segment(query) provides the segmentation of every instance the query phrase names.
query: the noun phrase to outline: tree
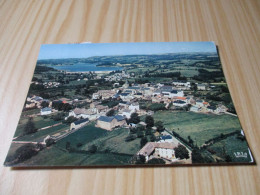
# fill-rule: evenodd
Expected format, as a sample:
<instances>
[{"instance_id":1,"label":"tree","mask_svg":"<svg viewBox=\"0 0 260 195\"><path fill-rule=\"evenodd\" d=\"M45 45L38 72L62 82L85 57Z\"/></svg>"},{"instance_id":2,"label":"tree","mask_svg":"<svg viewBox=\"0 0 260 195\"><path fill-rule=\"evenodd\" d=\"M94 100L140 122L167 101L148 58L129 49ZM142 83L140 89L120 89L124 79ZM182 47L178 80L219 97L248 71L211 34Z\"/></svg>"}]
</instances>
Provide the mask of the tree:
<instances>
[{"instance_id":1,"label":"tree","mask_svg":"<svg viewBox=\"0 0 260 195\"><path fill-rule=\"evenodd\" d=\"M38 153L37 147L33 144L30 143L26 144L18 148L15 152L14 156L17 161L20 162L24 161L30 158Z\"/></svg>"},{"instance_id":2,"label":"tree","mask_svg":"<svg viewBox=\"0 0 260 195\"><path fill-rule=\"evenodd\" d=\"M137 137L140 138L144 137L144 135L143 131L138 130L137 133Z\"/></svg>"},{"instance_id":3,"label":"tree","mask_svg":"<svg viewBox=\"0 0 260 195\"><path fill-rule=\"evenodd\" d=\"M162 159L158 158L154 158L147 161L149 162L146 163L151 164L165 164L165 161Z\"/></svg>"},{"instance_id":4,"label":"tree","mask_svg":"<svg viewBox=\"0 0 260 195\"><path fill-rule=\"evenodd\" d=\"M66 150L70 151L71 147L70 141L69 143L67 140L66 145Z\"/></svg>"},{"instance_id":5,"label":"tree","mask_svg":"<svg viewBox=\"0 0 260 195\"><path fill-rule=\"evenodd\" d=\"M60 113L59 113L55 115L54 114L51 118L55 121L61 121L65 115L66 114L62 112Z\"/></svg>"},{"instance_id":6,"label":"tree","mask_svg":"<svg viewBox=\"0 0 260 195\"><path fill-rule=\"evenodd\" d=\"M24 129L24 133L27 134L31 134L37 132L37 130L33 121L33 119L34 118L30 117L25 125Z\"/></svg>"},{"instance_id":7,"label":"tree","mask_svg":"<svg viewBox=\"0 0 260 195\"><path fill-rule=\"evenodd\" d=\"M148 141L149 140L145 137L142 137L140 143L141 149Z\"/></svg>"},{"instance_id":8,"label":"tree","mask_svg":"<svg viewBox=\"0 0 260 195\"><path fill-rule=\"evenodd\" d=\"M153 133L150 137L150 141L153 142L157 139L156 138L154 134Z\"/></svg>"},{"instance_id":9,"label":"tree","mask_svg":"<svg viewBox=\"0 0 260 195\"><path fill-rule=\"evenodd\" d=\"M46 147L48 147L55 143L55 140L52 138L50 138L46 140Z\"/></svg>"},{"instance_id":10,"label":"tree","mask_svg":"<svg viewBox=\"0 0 260 195\"><path fill-rule=\"evenodd\" d=\"M152 133L151 129L147 129L145 132L146 137L147 135L151 135Z\"/></svg>"},{"instance_id":11,"label":"tree","mask_svg":"<svg viewBox=\"0 0 260 195\"><path fill-rule=\"evenodd\" d=\"M203 156L201 154L199 149L198 148L194 148L192 151L192 163L205 163L204 160Z\"/></svg>"},{"instance_id":12,"label":"tree","mask_svg":"<svg viewBox=\"0 0 260 195\"><path fill-rule=\"evenodd\" d=\"M47 101L43 101L41 104L42 107L44 108L49 106L49 102Z\"/></svg>"},{"instance_id":13,"label":"tree","mask_svg":"<svg viewBox=\"0 0 260 195\"><path fill-rule=\"evenodd\" d=\"M97 146L93 144L93 145L90 146L88 150L90 153L95 153L97 150Z\"/></svg>"},{"instance_id":14,"label":"tree","mask_svg":"<svg viewBox=\"0 0 260 195\"><path fill-rule=\"evenodd\" d=\"M64 123L69 124L74 122L79 119L75 118L77 117L71 116L67 118L68 119L64 121Z\"/></svg>"},{"instance_id":15,"label":"tree","mask_svg":"<svg viewBox=\"0 0 260 195\"><path fill-rule=\"evenodd\" d=\"M109 110L106 114L106 116L113 116L115 114L115 110L113 109Z\"/></svg>"},{"instance_id":16,"label":"tree","mask_svg":"<svg viewBox=\"0 0 260 195\"><path fill-rule=\"evenodd\" d=\"M148 107L148 108L153 111L163 110L167 109L165 107L165 104L161 103L154 103L152 104Z\"/></svg>"},{"instance_id":17,"label":"tree","mask_svg":"<svg viewBox=\"0 0 260 195\"><path fill-rule=\"evenodd\" d=\"M133 123L138 124L140 121L140 119L137 113L132 113L129 120L129 123Z\"/></svg>"},{"instance_id":18,"label":"tree","mask_svg":"<svg viewBox=\"0 0 260 195\"><path fill-rule=\"evenodd\" d=\"M147 161L146 160L145 156L142 155L138 155L136 159L135 165L136 164L143 164Z\"/></svg>"},{"instance_id":19,"label":"tree","mask_svg":"<svg viewBox=\"0 0 260 195\"><path fill-rule=\"evenodd\" d=\"M232 162L232 159L230 155L226 155L225 157L225 161L228 162Z\"/></svg>"},{"instance_id":20,"label":"tree","mask_svg":"<svg viewBox=\"0 0 260 195\"><path fill-rule=\"evenodd\" d=\"M186 147L180 144L175 148L175 154L176 158L183 159L188 159L189 157L189 153Z\"/></svg>"},{"instance_id":21,"label":"tree","mask_svg":"<svg viewBox=\"0 0 260 195\"><path fill-rule=\"evenodd\" d=\"M155 127L156 127L158 132L160 132L164 131L164 129L163 122L161 121L156 121L155 123Z\"/></svg>"},{"instance_id":22,"label":"tree","mask_svg":"<svg viewBox=\"0 0 260 195\"><path fill-rule=\"evenodd\" d=\"M192 137L188 136L188 141L191 147L192 145L193 147L194 141L190 138Z\"/></svg>"},{"instance_id":23,"label":"tree","mask_svg":"<svg viewBox=\"0 0 260 195\"><path fill-rule=\"evenodd\" d=\"M154 125L154 120L152 116L148 115L147 117L146 115L145 122L146 123L148 128L151 127L155 126Z\"/></svg>"}]
</instances>

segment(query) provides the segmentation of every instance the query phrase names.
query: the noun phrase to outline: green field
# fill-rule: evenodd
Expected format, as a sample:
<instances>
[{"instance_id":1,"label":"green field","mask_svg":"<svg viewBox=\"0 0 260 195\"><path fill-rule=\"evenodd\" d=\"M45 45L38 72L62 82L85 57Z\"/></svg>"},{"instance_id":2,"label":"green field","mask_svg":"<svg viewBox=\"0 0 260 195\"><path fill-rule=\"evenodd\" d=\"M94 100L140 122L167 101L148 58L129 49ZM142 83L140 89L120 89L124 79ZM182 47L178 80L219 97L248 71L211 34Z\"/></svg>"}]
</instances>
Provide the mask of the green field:
<instances>
[{"instance_id":1,"label":"green field","mask_svg":"<svg viewBox=\"0 0 260 195\"><path fill-rule=\"evenodd\" d=\"M64 124L62 124L60 125L43 130L38 131L35 133L27 135L25 135L16 139L15 141L36 141L38 142L43 140L46 136L51 135L52 135L59 132L64 130L69 129L69 126Z\"/></svg>"},{"instance_id":2,"label":"green field","mask_svg":"<svg viewBox=\"0 0 260 195\"><path fill-rule=\"evenodd\" d=\"M246 140L242 141L239 139L237 139L237 135L234 135L218 142L209 147L211 150L215 151L217 156L222 157L225 155L229 155L231 158L233 163L234 162L250 162L251 160L248 149L248 146ZM246 158L242 157L237 158L234 153L238 153L236 152L242 152L247 154L247 156Z\"/></svg>"},{"instance_id":3,"label":"green field","mask_svg":"<svg viewBox=\"0 0 260 195\"><path fill-rule=\"evenodd\" d=\"M117 128L119 129L115 129L112 131L107 131L107 133L102 136L83 146L83 149L87 149L89 145L94 144L98 146L98 150L101 151L103 151L110 150L111 152L129 154L136 154L138 150L139 152L140 146L140 138L136 138L136 139L130 142L125 142L125 140L124 140L128 135L129 130L124 128Z\"/></svg>"},{"instance_id":4,"label":"green field","mask_svg":"<svg viewBox=\"0 0 260 195\"><path fill-rule=\"evenodd\" d=\"M95 127L95 123L91 123L86 126L80 129L74 133L64 138L56 143L56 145L60 147L65 149L67 141L68 142L70 142L71 146L76 148L78 146L76 145L80 143L83 145L93 141L101 136L106 134L107 131L100 128Z\"/></svg>"},{"instance_id":5,"label":"green field","mask_svg":"<svg viewBox=\"0 0 260 195\"><path fill-rule=\"evenodd\" d=\"M86 126L72 134L59 141L54 145L50 147L46 148L38 154L30 159L24 162L19 164L20 165L26 164L31 165L62 165L66 166L75 165L120 165L127 164L133 155L139 151L140 147L140 137L130 142L125 142L124 140L128 135L128 129L122 128L115 129L112 131L108 131L95 127L94 123L90 123L90 124ZM93 154L88 153L88 147L94 143L98 148L97 152ZM66 142L70 142L71 147L77 151L69 152L66 149ZM80 147L76 146L80 143L83 145Z\"/></svg>"},{"instance_id":6,"label":"green field","mask_svg":"<svg viewBox=\"0 0 260 195\"><path fill-rule=\"evenodd\" d=\"M173 130L185 139L189 136L195 141L196 141L199 146L205 143L205 141L220 135L221 133L226 134L232 132L236 130L240 130L241 128L238 118L234 116L228 115L224 115L206 114L190 112L183 112L163 111L159 111L154 114L155 121L159 120L163 121L164 125L167 129L171 131Z\"/></svg>"},{"instance_id":7,"label":"green field","mask_svg":"<svg viewBox=\"0 0 260 195\"><path fill-rule=\"evenodd\" d=\"M41 116L37 116L33 118L33 122L34 122L36 128L38 129L48 126L53 125L59 123L58 121L55 121L49 118L49 116L45 119ZM24 118L26 117L21 117L18 124L17 129L15 133L14 137L22 135L24 130L25 124L27 123L28 119L28 117Z\"/></svg>"}]
</instances>

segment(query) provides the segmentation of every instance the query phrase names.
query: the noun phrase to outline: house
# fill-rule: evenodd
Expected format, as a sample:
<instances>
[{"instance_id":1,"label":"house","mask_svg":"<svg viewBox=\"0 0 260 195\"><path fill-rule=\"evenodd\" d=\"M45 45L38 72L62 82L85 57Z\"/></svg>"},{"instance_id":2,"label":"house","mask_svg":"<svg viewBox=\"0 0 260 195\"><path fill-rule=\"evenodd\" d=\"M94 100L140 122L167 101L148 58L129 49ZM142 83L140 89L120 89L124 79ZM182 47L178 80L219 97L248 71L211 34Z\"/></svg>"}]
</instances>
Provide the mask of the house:
<instances>
[{"instance_id":1,"label":"house","mask_svg":"<svg viewBox=\"0 0 260 195\"><path fill-rule=\"evenodd\" d=\"M205 84L197 84L197 89L200 90L207 90L207 85Z\"/></svg>"},{"instance_id":2,"label":"house","mask_svg":"<svg viewBox=\"0 0 260 195\"><path fill-rule=\"evenodd\" d=\"M216 107L214 106L208 106L207 108L208 112L212 112L212 113L216 112Z\"/></svg>"},{"instance_id":3,"label":"house","mask_svg":"<svg viewBox=\"0 0 260 195\"><path fill-rule=\"evenodd\" d=\"M130 122L129 127L136 128L138 126L134 123L131 123Z\"/></svg>"},{"instance_id":4,"label":"house","mask_svg":"<svg viewBox=\"0 0 260 195\"><path fill-rule=\"evenodd\" d=\"M190 109L190 111L195 112L199 112L200 110L200 108L196 106L191 106Z\"/></svg>"},{"instance_id":5,"label":"house","mask_svg":"<svg viewBox=\"0 0 260 195\"><path fill-rule=\"evenodd\" d=\"M98 105L102 103L100 102L93 102L90 104L90 108L94 108Z\"/></svg>"},{"instance_id":6,"label":"house","mask_svg":"<svg viewBox=\"0 0 260 195\"><path fill-rule=\"evenodd\" d=\"M133 99L134 98L131 93L123 93L119 94L120 98L124 101L129 101Z\"/></svg>"},{"instance_id":7,"label":"house","mask_svg":"<svg viewBox=\"0 0 260 195\"><path fill-rule=\"evenodd\" d=\"M91 110L95 111L97 113L107 112L109 109L109 107L108 106L98 105L96 107Z\"/></svg>"},{"instance_id":8,"label":"house","mask_svg":"<svg viewBox=\"0 0 260 195\"><path fill-rule=\"evenodd\" d=\"M91 114L90 111L84 108L75 108L73 111L69 112L69 116L68 117L72 116L78 118L88 118L90 113L91 115L92 113Z\"/></svg>"},{"instance_id":9,"label":"house","mask_svg":"<svg viewBox=\"0 0 260 195\"><path fill-rule=\"evenodd\" d=\"M205 106L204 105L203 102L205 101L201 100L196 100L196 106L201 107Z\"/></svg>"},{"instance_id":10,"label":"house","mask_svg":"<svg viewBox=\"0 0 260 195\"><path fill-rule=\"evenodd\" d=\"M95 100L99 100L101 97L99 93L93 93L92 95L92 99Z\"/></svg>"},{"instance_id":11,"label":"house","mask_svg":"<svg viewBox=\"0 0 260 195\"><path fill-rule=\"evenodd\" d=\"M162 91L162 93L166 91L170 91L174 89L172 88L174 87L165 85L160 88Z\"/></svg>"},{"instance_id":12,"label":"house","mask_svg":"<svg viewBox=\"0 0 260 195\"><path fill-rule=\"evenodd\" d=\"M178 147L177 146L176 144L170 143L166 143L152 142L148 142L137 154L137 155L141 155L145 157L146 161L148 161L151 156L155 157L159 157L169 159L167 160L172 160L176 159L175 156L174 148Z\"/></svg>"},{"instance_id":13,"label":"house","mask_svg":"<svg viewBox=\"0 0 260 195\"><path fill-rule=\"evenodd\" d=\"M191 87L191 86L190 82L185 81L181 80L175 80L171 83L174 85L180 87L178 86L183 87L185 87L187 89Z\"/></svg>"},{"instance_id":14,"label":"house","mask_svg":"<svg viewBox=\"0 0 260 195\"><path fill-rule=\"evenodd\" d=\"M184 97L184 92L181 90L172 90L169 95L170 98L177 97Z\"/></svg>"},{"instance_id":15,"label":"house","mask_svg":"<svg viewBox=\"0 0 260 195\"><path fill-rule=\"evenodd\" d=\"M139 103L135 102L136 103L132 103L129 107L129 109L133 112L139 111L140 110Z\"/></svg>"},{"instance_id":16,"label":"house","mask_svg":"<svg viewBox=\"0 0 260 195\"><path fill-rule=\"evenodd\" d=\"M217 109L217 113L222 113L227 112L228 108L226 106L222 105L218 105Z\"/></svg>"},{"instance_id":17,"label":"house","mask_svg":"<svg viewBox=\"0 0 260 195\"><path fill-rule=\"evenodd\" d=\"M42 109L41 108L40 114L42 115L46 115L51 114L52 110L50 109L52 108L46 107Z\"/></svg>"},{"instance_id":18,"label":"house","mask_svg":"<svg viewBox=\"0 0 260 195\"><path fill-rule=\"evenodd\" d=\"M119 103L119 106L126 108L129 108L130 104L130 102L123 101Z\"/></svg>"},{"instance_id":19,"label":"house","mask_svg":"<svg viewBox=\"0 0 260 195\"><path fill-rule=\"evenodd\" d=\"M135 93L134 96L136 98L142 98L143 96L143 94L139 92L137 93Z\"/></svg>"},{"instance_id":20,"label":"house","mask_svg":"<svg viewBox=\"0 0 260 195\"><path fill-rule=\"evenodd\" d=\"M204 101L203 104L204 107L207 107L211 105L209 103Z\"/></svg>"},{"instance_id":21,"label":"house","mask_svg":"<svg viewBox=\"0 0 260 195\"><path fill-rule=\"evenodd\" d=\"M173 143L173 137L170 135L164 135L162 136L161 136L159 141L156 143Z\"/></svg>"},{"instance_id":22,"label":"house","mask_svg":"<svg viewBox=\"0 0 260 195\"><path fill-rule=\"evenodd\" d=\"M151 94L154 96L158 96L162 94L162 90L158 89L156 90Z\"/></svg>"},{"instance_id":23,"label":"house","mask_svg":"<svg viewBox=\"0 0 260 195\"><path fill-rule=\"evenodd\" d=\"M72 123L71 122L70 129L70 130L77 129L82 127L88 123L90 121L88 120L90 119L86 118L84 119L83 119L76 121Z\"/></svg>"},{"instance_id":24,"label":"house","mask_svg":"<svg viewBox=\"0 0 260 195\"><path fill-rule=\"evenodd\" d=\"M180 100L175 100L177 101L173 101L173 105L179 107L183 107L187 105L188 104L184 101Z\"/></svg>"},{"instance_id":25,"label":"house","mask_svg":"<svg viewBox=\"0 0 260 195\"><path fill-rule=\"evenodd\" d=\"M33 102L27 101L25 105L25 108L32 108L37 106L37 104Z\"/></svg>"},{"instance_id":26,"label":"house","mask_svg":"<svg viewBox=\"0 0 260 195\"><path fill-rule=\"evenodd\" d=\"M128 109L122 109L124 110L120 111L120 115L128 119L130 119L132 113L134 113L132 110Z\"/></svg>"},{"instance_id":27,"label":"house","mask_svg":"<svg viewBox=\"0 0 260 195\"><path fill-rule=\"evenodd\" d=\"M118 126L122 126L126 124L126 121L124 117L119 115L115 115L117 116L106 117L108 116L100 116L97 120L96 127L97 127L111 131L112 131L113 128Z\"/></svg>"}]
</instances>

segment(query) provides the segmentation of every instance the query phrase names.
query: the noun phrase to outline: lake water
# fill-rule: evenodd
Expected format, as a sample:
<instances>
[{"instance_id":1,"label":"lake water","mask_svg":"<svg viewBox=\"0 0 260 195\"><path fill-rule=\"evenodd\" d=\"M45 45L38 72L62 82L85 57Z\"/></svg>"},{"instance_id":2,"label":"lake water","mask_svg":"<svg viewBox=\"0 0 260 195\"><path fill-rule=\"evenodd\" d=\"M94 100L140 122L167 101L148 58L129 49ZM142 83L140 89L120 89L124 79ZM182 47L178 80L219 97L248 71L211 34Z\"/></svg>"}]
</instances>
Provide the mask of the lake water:
<instances>
[{"instance_id":1,"label":"lake water","mask_svg":"<svg viewBox=\"0 0 260 195\"><path fill-rule=\"evenodd\" d=\"M112 67L104 67L96 66L96 64L79 63L72 65L64 65L56 66L52 66L50 67L54 68L58 70L62 70L70 72L81 72L98 71L110 71L123 70L123 68L121 67L116 66Z\"/></svg>"}]
</instances>

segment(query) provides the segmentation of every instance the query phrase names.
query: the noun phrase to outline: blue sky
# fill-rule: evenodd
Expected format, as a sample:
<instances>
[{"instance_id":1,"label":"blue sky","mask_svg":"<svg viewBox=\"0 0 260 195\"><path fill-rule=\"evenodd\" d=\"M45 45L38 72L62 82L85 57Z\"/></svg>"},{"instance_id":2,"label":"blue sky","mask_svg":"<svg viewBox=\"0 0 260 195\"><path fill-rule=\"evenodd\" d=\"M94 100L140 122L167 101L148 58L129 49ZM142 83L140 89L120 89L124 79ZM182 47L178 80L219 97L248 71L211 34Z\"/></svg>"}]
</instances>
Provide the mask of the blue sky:
<instances>
[{"instance_id":1,"label":"blue sky","mask_svg":"<svg viewBox=\"0 0 260 195\"><path fill-rule=\"evenodd\" d=\"M122 55L145 54L155 54L172 53L195 52L216 52L216 45L212 42L155 42L151 43L146 42L142 43L95 43L73 44L46 44L42 45L39 54L38 59L50 59L73 58L84 58L94 56L99 56Z\"/></svg>"}]
</instances>

